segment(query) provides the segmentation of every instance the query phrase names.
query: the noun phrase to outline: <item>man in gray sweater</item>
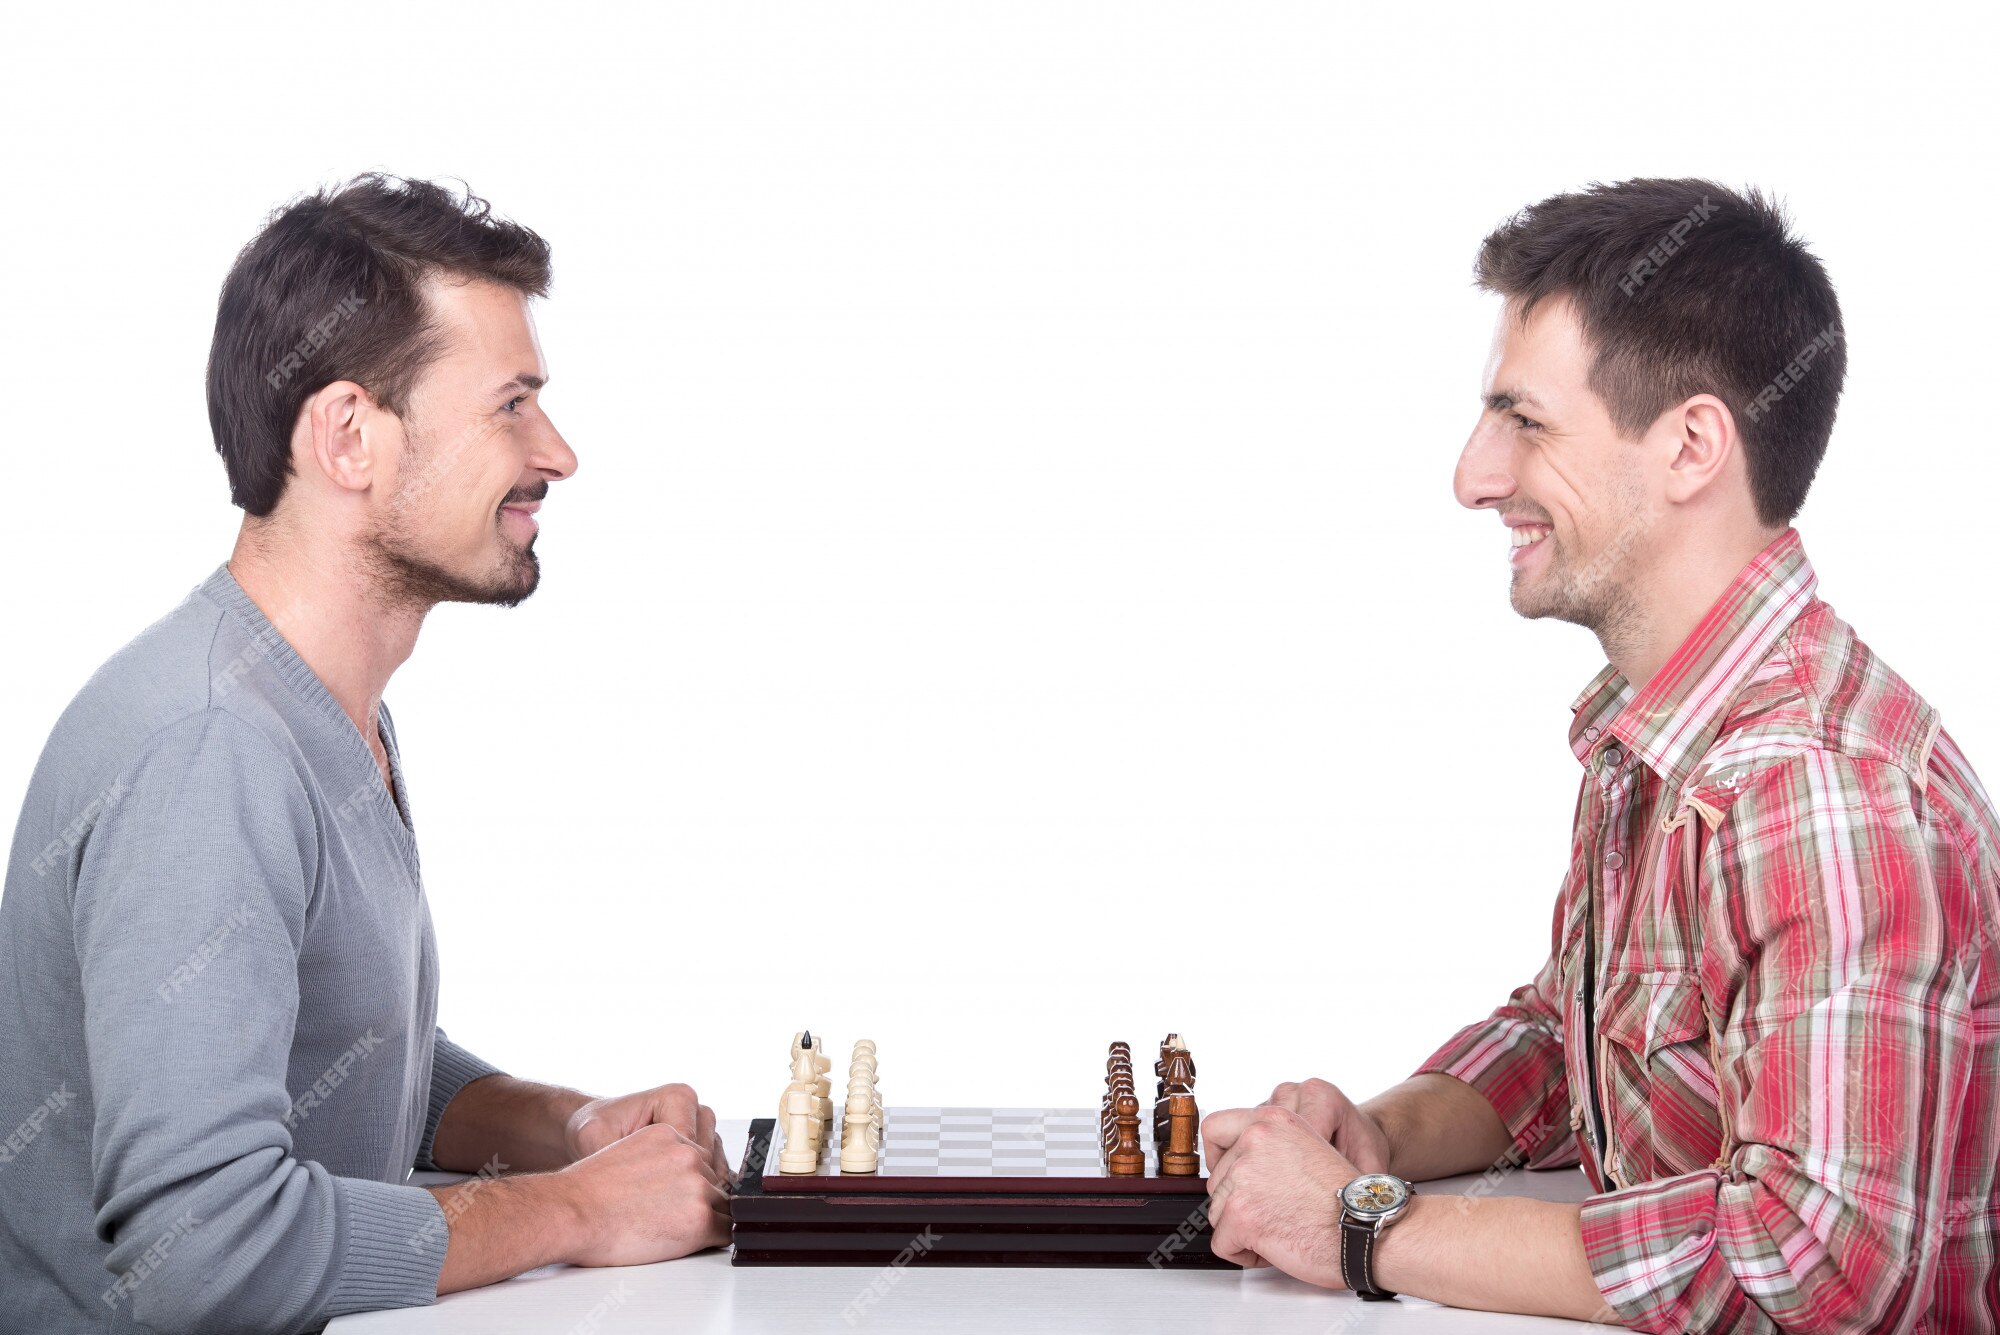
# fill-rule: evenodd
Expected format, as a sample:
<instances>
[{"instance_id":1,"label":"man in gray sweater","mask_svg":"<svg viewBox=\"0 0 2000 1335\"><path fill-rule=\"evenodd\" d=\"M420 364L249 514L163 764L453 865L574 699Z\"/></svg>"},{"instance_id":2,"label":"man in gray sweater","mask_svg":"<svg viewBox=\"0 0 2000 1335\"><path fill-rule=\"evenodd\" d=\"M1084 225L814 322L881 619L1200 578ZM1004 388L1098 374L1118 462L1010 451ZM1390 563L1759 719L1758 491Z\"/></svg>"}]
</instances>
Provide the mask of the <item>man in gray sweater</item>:
<instances>
[{"instance_id":1,"label":"man in gray sweater","mask_svg":"<svg viewBox=\"0 0 2000 1335\"><path fill-rule=\"evenodd\" d=\"M354 1311L415 1304L559 1260L587 1265L660 1261L727 1240L724 1170L711 1113L681 1084L608 1100L505 1076L436 1030L438 965L394 728L380 696L438 601L517 604L537 586L536 509L577 460L536 401L546 374L527 304L549 286L549 248L538 235L431 184L368 176L283 209L242 253L224 283L208 374L211 424L244 524L232 557L93 676L57 722L34 773L11 846L0 927L0 1331L294 1332ZM412 1165L476 1173L467 1183L427 1190L405 1182Z\"/></svg>"}]
</instances>

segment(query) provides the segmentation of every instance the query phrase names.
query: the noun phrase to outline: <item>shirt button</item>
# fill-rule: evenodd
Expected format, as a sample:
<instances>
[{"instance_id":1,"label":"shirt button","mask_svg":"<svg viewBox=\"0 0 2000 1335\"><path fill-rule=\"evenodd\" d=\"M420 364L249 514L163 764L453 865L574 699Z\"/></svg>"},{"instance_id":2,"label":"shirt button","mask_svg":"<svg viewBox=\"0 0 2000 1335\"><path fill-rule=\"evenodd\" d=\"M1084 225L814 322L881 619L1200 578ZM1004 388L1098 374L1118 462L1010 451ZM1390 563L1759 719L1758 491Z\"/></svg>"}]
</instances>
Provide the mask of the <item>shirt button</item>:
<instances>
[{"instance_id":1,"label":"shirt button","mask_svg":"<svg viewBox=\"0 0 2000 1335\"><path fill-rule=\"evenodd\" d=\"M1603 753L1603 762L1606 768L1614 769L1621 764L1624 758L1623 752L1618 748L1614 746L1606 749Z\"/></svg>"},{"instance_id":2,"label":"shirt button","mask_svg":"<svg viewBox=\"0 0 2000 1335\"><path fill-rule=\"evenodd\" d=\"M1624 860L1620 851L1614 849L1608 852L1603 859L1605 867L1613 871L1621 869L1624 864Z\"/></svg>"},{"instance_id":3,"label":"shirt button","mask_svg":"<svg viewBox=\"0 0 2000 1335\"><path fill-rule=\"evenodd\" d=\"M1583 731L1583 736L1586 741L1594 742L1600 735L1600 729L1595 726L1589 726Z\"/></svg>"}]
</instances>

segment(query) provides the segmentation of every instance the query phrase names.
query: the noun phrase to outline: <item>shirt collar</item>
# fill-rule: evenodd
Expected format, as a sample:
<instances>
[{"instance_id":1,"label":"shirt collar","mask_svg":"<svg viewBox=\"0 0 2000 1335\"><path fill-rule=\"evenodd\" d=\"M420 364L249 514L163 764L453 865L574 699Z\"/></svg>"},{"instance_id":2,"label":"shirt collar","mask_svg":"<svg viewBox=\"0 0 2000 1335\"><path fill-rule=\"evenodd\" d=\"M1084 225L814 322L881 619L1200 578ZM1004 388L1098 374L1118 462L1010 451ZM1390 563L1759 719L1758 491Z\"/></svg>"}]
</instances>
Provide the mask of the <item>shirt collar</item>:
<instances>
[{"instance_id":1,"label":"shirt collar","mask_svg":"<svg viewBox=\"0 0 2000 1335\"><path fill-rule=\"evenodd\" d=\"M1816 578L1796 529L1789 528L1747 563L1661 669L1643 688L1635 688L1614 666L1607 664L1574 700L1569 743L1580 761L1589 767L1595 750L1617 736L1675 792L1714 741L1737 689L1770 654L1789 625L1815 600Z\"/></svg>"}]
</instances>

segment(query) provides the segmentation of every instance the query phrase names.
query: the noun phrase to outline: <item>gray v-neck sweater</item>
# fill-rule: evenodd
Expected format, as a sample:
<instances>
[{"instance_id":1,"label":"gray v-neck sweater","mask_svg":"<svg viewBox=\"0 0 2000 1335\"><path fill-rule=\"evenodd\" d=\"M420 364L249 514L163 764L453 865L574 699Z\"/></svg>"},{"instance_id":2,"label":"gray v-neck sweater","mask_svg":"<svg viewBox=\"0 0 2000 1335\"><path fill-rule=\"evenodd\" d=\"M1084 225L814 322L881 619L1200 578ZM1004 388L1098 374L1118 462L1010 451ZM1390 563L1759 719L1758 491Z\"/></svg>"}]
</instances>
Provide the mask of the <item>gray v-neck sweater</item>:
<instances>
[{"instance_id":1,"label":"gray v-neck sweater","mask_svg":"<svg viewBox=\"0 0 2000 1335\"><path fill-rule=\"evenodd\" d=\"M405 1181L412 1165L426 1166L442 1109L465 1082L495 1071L434 1028L439 972L395 734L386 706L380 716L400 808L362 737L322 684L222 566L94 674L56 723L33 775L13 841L0 913L0 1331L304 1331L348 1312L432 1302L448 1235L436 1198Z\"/></svg>"}]
</instances>

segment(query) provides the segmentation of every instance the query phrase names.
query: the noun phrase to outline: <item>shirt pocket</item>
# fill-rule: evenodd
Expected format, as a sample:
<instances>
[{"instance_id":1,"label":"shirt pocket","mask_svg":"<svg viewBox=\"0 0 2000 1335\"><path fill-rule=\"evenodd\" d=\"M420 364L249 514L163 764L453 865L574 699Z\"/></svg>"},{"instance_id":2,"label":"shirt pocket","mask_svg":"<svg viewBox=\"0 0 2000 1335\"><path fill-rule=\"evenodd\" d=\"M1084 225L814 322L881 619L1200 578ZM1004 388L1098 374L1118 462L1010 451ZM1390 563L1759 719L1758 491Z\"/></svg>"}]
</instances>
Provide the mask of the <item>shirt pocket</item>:
<instances>
[{"instance_id":1,"label":"shirt pocket","mask_svg":"<svg viewBox=\"0 0 2000 1335\"><path fill-rule=\"evenodd\" d=\"M1604 1110L1612 1128L1608 1166L1620 1186L1702 1168L1715 1158L1720 1139L1714 1070L1710 1057L1710 1030L1698 979L1688 972L1626 974L1608 981L1598 1018L1605 1088L1613 1106Z\"/></svg>"}]
</instances>

